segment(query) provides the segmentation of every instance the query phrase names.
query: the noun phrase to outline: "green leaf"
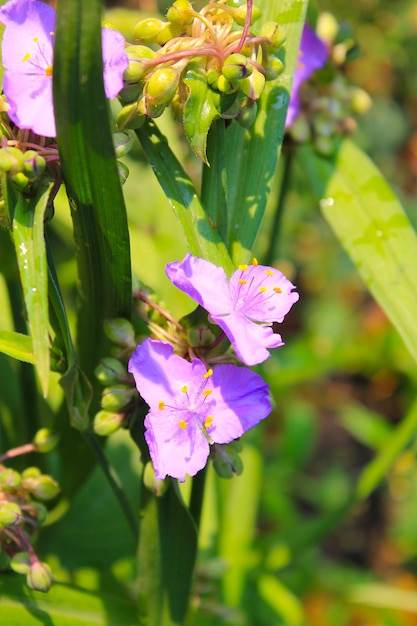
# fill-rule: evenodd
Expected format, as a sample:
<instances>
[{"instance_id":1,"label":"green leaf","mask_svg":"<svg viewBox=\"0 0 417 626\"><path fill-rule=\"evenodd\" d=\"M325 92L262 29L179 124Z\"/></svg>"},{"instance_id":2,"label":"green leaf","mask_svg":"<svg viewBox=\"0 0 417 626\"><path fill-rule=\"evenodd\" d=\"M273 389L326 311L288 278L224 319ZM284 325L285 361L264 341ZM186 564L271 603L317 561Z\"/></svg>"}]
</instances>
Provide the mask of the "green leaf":
<instances>
[{"instance_id":1,"label":"green leaf","mask_svg":"<svg viewBox=\"0 0 417 626\"><path fill-rule=\"evenodd\" d=\"M224 268L226 272L231 273L234 268L226 247L218 232L209 219L199 199L196 191L190 179L169 147L166 139L160 132L154 122L147 122L136 133L143 147L145 154L183 229L191 253L199 257L204 258Z\"/></svg>"},{"instance_id":2,"label":"green leaf","mask_svg":"<svg viewBox=\"0 0 417 626\"><path fill-rule=\"evenodd\" d=\"M177 485L172 483L164 495L157 498L150 496L144 508L141 523L138 563L139 571L139 606L142 612L140 624L156 626L183 625L189 605L191 587L197 550L197 533L195 525L179 494Z\"/></svg>"},{"instance_id":3,"label":"green leaf","mask_svg":"<svg viewBox=\"0 0 417 626\"><path fill-rule=\"evenodd\" d=\"M0 330L0 352L1 352L21 361L33 364L35 363L35 357L33 353L33 346L32 339L30 336L15 332L12 331Z\"/></svg>"},{"instance_id":4,"label":"green leaf","mask_svg":"<svg viewBox=\"0 0 417 626\"><path fill-rule=\"evenodd\" d=\"M78 354L81 368L91 380L93 370L105 350L106 343L103 333L103 322L106 318L120 316L131 317L131 274L129 237L126 210L120 184L109 123L109 111L104 92L101 46L102 1L67 0L58 4L54 64L54 101L60 157L72 214L79 272L80 306L78 321Z\"/></svg>"},{"instance_id":5,"label":"green leaf","mask_svg":"<svg viewBox=\"0 0 417 626\"><path fill-rule=\"evenodd\" d=\"M189 90L189 95L184 110L184 128L189 142L195 154L208 165L206 154L207 135L213 120L220 116L216 105L219 98L212 89L208 87L204 71L195 67L189 67L186 72L183 80Z\"/></svg>"},{"instance_id":6,"label":"green leaf","mask_svg":"<svg viewBox=\"0 0 417 626\"><path fill-rule=\"evenodd\" d=\"M48 394L50 362L49 345L48 310L48 281L44 231L44 216L52 186L51 182L39 183L34 197L25 197L20 194L15 208L13 222L13 235L25 303L33 345L33 353L38 374L44 396Z\"/></svg>"},{"instance_id":7,"label":"green leaf","mask_svg":"<svg viewBox=\"0 0 417 626\"><path fill-rule=\"evenodd\" d=\"M332 159L319 156L310 145L304 145L297 150L297 156L319 200L322 212L344 248L351 258L370 291L403 339L411 355L417 361L417 327L415 313L417 309L417 236L398 200L377 168L367 156L349 140L344 139Z\"/></svg>"},{"instance_id":8,"label":"green leaf","mask_svg":"<svg viewBox=\"0 0 417 626\"><path fill-rule=\"evenodd\" d=\"M256 5L262 12L262 22L273 20L282 26L287 36L284 48L285 70L277 79L267 82L263 93L258 102L258 113L254 126L245 131L236 123L231 124L227 132L227 196L230 215L227 246L235 264L247 262L251 255L252 249L262 220L284 133L285 120L290 94L307 4L299 0L291 0L282 5L274 0L259 0Z\"/></svg>"},{"instance_id":9,"label":"green leaf","mask_svg":"<svg viewBox=\"0 0 417 626\"><path fill-rule=\"evenodd\" d=\"M63 584L54 583L49 592L44 594L30 590L26 585L22 576L14 575L2 576L0 595L1 613L2 622L11 626L38 626L43 623L55 626L67 626L75 624L79 626L131 626L137 622L136 608L132 601L115 594L86 591Z\"/></svg>"}]
</instances>

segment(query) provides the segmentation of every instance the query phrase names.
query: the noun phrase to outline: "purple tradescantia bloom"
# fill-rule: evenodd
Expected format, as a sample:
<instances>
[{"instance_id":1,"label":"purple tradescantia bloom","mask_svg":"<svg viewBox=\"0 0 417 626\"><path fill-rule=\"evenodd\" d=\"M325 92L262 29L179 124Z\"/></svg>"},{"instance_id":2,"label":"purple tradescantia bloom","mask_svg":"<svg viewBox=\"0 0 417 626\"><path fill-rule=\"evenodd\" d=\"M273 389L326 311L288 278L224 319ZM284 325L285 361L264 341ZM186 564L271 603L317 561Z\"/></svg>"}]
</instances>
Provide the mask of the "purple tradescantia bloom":
<instances>
[{"instance_id":1,"label":"purple tradescantia bloom","mask_svg":"<svg viewBox=\"0 0 417 626\"><path fill-rule=\"evenodd\" d=\"M21 129L29 129L38 134L47 137L55 137L56 133L53 105L52 82L53 52L53 41L56 15L55 10L44 3L36 0L11 0L0 8L0 22L6 26L2 44L2 58L5 69L3 89L10 107L8 114L11 120ZM105 93L108 98L115 98L123 86L123 74L128 64L123 35L105 27L102 31L102 39Z\"/></svg>"},{"instance_id":2,"label":"purple tradescantia bloom","mask_svg":"<svg viewBox=\"0 0 417 626\"><path fill-rule=\"evenodd\" d=\"M247 365L254 365L265 361L270 355L268 349L283 345L281 336L273 331L272 325L277 322L282 322L286 314L299 298L298 294L293 292L294 286L281 272L274 268L258 265L241 265L228 280L223 269L205 260L188 254L182 262L174 262L167 265L166 270L167 276L176 286L189 295L208 311L211 320L220 326L230 341L238 357Z\"/></svg>"},{"instance_id":3,"label":"purple tradescantia bloom","mask_svg":"<svg viewBox=\"0 0 417 626\"><path fill-rule=\"evenodd\" d=\"M318 37L313 29L306 23L304 27L301 39L297 65L295 71L289 105L287 110L286 127L290 126L298 115L300 111L300 98L299 93L301 85L310 78L314 71L323 67L329 55L328 49L325 43Z\"/></svg>"},{"instance_id":4,"label":"purple tradescantia bloom","mask_svg":"<svg viewBox=\"0 0 417 626\"><path fill-rule=\"evenodd\" d=\"M165 342L146 339L137 349L130 359L129 370L133 375L139 392L150 408L145 420L145 435L157 478L163 480L167 475L184 481L186 474L193 476L206 465L211 443L230 443L267 416L271 411L268 386L259 375L247 369L232 365L221 365L208 370L201 360L195 358L190 362L174 354L172 345Z\"/></svg>"}]
</instances>

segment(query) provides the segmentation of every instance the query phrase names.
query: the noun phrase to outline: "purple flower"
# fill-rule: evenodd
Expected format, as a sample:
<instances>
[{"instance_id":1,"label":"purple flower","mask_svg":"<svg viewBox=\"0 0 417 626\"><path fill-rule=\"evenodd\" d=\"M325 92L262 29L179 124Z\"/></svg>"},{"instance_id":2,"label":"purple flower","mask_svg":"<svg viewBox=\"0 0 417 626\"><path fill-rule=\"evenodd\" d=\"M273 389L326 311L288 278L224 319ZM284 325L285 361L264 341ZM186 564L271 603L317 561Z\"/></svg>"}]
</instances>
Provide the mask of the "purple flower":
<instances>
[{"instance_id":1,"label":"purple flower","mask_svg":"<svg viewBox=\"0 0 417 626\"><path fill-rule=\"evenodd\" d=\"M211 320L220 326L230 341L238 357L247 365L254 365L265 361L270 355L268 349L283 345L281 336L274 331L273 324L282 321L292 305L299 299L299 295L293 291L294 285L280 272L274 268L258 265L240 265L228 281L223 269L207 261L188 254L182 262L174 262L167 265L166 270L167 276L176 286L189 295L208 311Z\"/></svg>"},{"instance_id":2,"label":"purple flower","mask_svg":"<svg viewBox=\"0 0 417 626\"><path fill-rule=\"evenodd\" d=\"M133 374L138 390L151 409L145 419L145 436L157 478L163 480L167 475L183 481L186 474L192 476L205 466L212 443L230 443L267 416L271 411L268 386L259 375L249 370L233 365L220 365L213 369L207 369L203 362L195 358L189 362L173 353L173 347L165 342L146 339L136 350L129 361L129 371Z\"/></svg>"},{"instance_id":3,"label":"purple flower","mask_svg":"<svg viewBox=\"0 0 417 626\"><path fill-rule=\"evenodd\" d=\"M328 49L325 43L318 37L313 29L306 23L304 27L301 39L297 65L295 71L289 105L287 110L286 127L290 126L298 115L300 111L300 88L303 83L310 78L314 71L323 67L329 55Z\"/></svg>"},{"instance_id":4,"label":"purple flower","mask_svg":"<svg viewBox=\"0 0 417 626\"><path fill-rule=\"evenodd\" d=\"M53 43L56 14L53 9L44 3L36 0L12 0L0 8L0 20L6 27L2 44L2 56L5 69L3 88L10 106L8 113L11 120L20 128L29 129L42 136L54 137L56 133L53 105L52 85ZM128 64L124 39L121 34L105 27L102 31L102 38L105 94L109 98L115 98L123 86L123 74Z\"/></svg>"}]
</instances>

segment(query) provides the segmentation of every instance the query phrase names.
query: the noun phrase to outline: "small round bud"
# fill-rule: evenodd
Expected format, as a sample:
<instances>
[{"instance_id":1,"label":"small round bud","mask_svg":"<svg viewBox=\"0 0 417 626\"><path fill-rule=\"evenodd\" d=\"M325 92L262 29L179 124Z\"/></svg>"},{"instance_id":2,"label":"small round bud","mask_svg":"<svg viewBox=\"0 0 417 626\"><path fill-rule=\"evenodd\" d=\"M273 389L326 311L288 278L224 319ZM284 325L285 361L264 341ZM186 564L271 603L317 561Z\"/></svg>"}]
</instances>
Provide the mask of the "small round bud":
<instances>
[{"instance_id":1,"label":"small round bud","mask_svg":"<svg viewBox=\"0 0 417 626\"><path fill-rule=\"evenodd\" d=\"M225 77L231 81L239 80L248 76L252 73L252 67L247 57L242 54L235 53L228 56L225 60L222 69L222 73Z\"/></svg>"},{"instance_id":2,"label":"small round bud","mask_svg":"<svg viewBox=\"0 0 417 626\"><path fill-rule=\"evenodd\" d=\"M93 424L93 429L95 433L101 436L107 436L112 434L117 431L121 427L123 423L124 416L123 414L108 412L110 411L99 411L95 416Z\"/></svg>"},{"instance_id":3,"label":"small round bud","mask_svg":"<svg viewBox=\"0 0 417 626\"><path fill-rule=\"evenodd\" d=\"M155 18L149 18L142 20L136 24L132 31L133 35L136 39L146 43L152 43L156 41L156 37L162 29L165 24L162 20Z\"/></svg>"},{"instance_id":4,"label":"small round bud","mask_svg":"<svg viewBox=\"0 0 417 626\"><path fill-rule=\"evenodd\" d=\"M58 435L54 434L47 428L43 428L38 430L34 437L33 442L38 452L45 453L49 452L54 449L58 442Z\"/></svg>"},{"instance_id":5,"label":"small round bud","mask_svg":"<svg viewBox=\"0 0 417 626\"><path fill-rule=\"evenodd\" d=\"M60 491L58 483L51 477L47 475L42 475L39 479L37 485L32 491L33 495L37 497L42 500L50 500L56 497Z\"/></svg>"},{"instance_id":6,"label":"small round bud","mask_svg":"<svg viewBox=\"0 0 417 626\"><path fill-rule=\"evenodd\" d=\"M276 79L283 71L285 66L283 62L279 58L275 57L270 57L267 64L265 69L266 73L265 77L267 81Z\"/></svg>"},{"instance_id":7,"label":"small round bud","mask_svg":"<svg viewBox=\"0 0 417 626\"><path fill-rule=\"evenodd\" d=\"M104 357L100 362L98 366L95 370L95 375L97 379L100 383L104 385L108 385L116 382L125 381L127 377L127 373L126 368L119 360L112 357Z\"/></svg>"},{"instance_id":8,"label":"small round bud","mask_svg":"<svg viewBox=\"0 0 417 626\"><path fill-rule=\"evenodd\" d=\"M29 187L30 181L28 177L24 174L21 172L17 172L19 173L14 173L16 174L11 173L11 180L18 189L23 191Z\"/></svg>"},{"instance_id":9,"label":"small round bud","mask_svg":"<svg viewBox=\"0 0 417 626\"><path fill-rule=\"evenodd\" d=\"M130 321L124 318L115 318L110 320L106 320L104 323L104 332L108 339L119 346L129 348L136 348L134 329Z\"/></svg>"},{"instance_id":10,"label":"small round bud","mask_svg":"<svg viewBox=\"0 0 417 626\"><path fill-rule=\"evenodd\" d=\"M193 12L193 8L191 4L188 0L176 0L168 10L167 13L167 20L173 24L180 25L188 25L192 23L194 18Z\"/></svg>"},{"instance_id":11,"label":"small round bud","mask_svg":"<svg viewBox=\"0 0 417 626\"><path fill-rule=\"evenodd\" d=\"M52 571L48 565L39 561L35 561L30 567L26 574L26 580L29 587L34 590L39 591L46 593L50 588L52 584Z\"/></svg>"},{"instance_id":12,"label":"small round bud","mask_svg":"<svg viewBox=\"0 0 417 626\"><path fill-rule=\"evenodd\" d=\"M372 105L372 100L368 93L364 90L358 87L352 87L351 92L351 105L354 113L359 114L364 114L369 110Z\"/></svg>"},{"instance_id":13,"label":"small round bud","mask_svg":"<svg viewBox=\"0 0 417 626\"><path fill-rule=\"evenodd\" d=\"M136 83L132 84L125 85L119 93L119 98L123 104L126 103L132 103L138 100L138 98L142 95L143 87L142 83Z\"/></svg>"},{"instance_id":14,"label":"small round bud","mask_svg":"<svg viewBox=\"0 0 417 626\"><path fill-rule=\"evenodd\" d=\"M10 566L13 571L20 574L25 574L29 571L30 565L30 559L29 555L26 551L22 551L14 554L10 561Z\"/></svg>"},{"instance_id":15,"label":"small round bud","mask_svg":"<svg viewBox=\"0 0 417 626\"><path fill-rule=\"evenodd\" d=\"M229 94L233 93L237 91L240 85L240 81L239 83L235 82L233 82L227 78L222 74L220 74L220 75L217 82L217 88L220 92L225 94Z\"/></svg>"},{"instance_id":16,"label":"small round bud","mask_svg":"<svg viewBox=\"0 0 417 626\"><path fill-rule=\"evenodd\" d=\"M46 167L46 162L44 158L37 151L33 150L27 150L23 155L23 171L26 176L30 179L36 178L42 175Z\"/></svg>"},{"instance_id":17,"label":"small round bud","mask_svg":"<svg viewBox=\"0 0 417 626\"><path fill-rule=\"evenodd\" d=\"M176 37L180 36L183 29L181 25L174 24L167 22L163 27L158 34L156 38L156 43L160 45L160 46L164 46L167 42Z\"/></svg>"},{"instance_id":18,"label":"small round bud","mask_svg":"<svg viewBox=\"0 0 417 626\"><path fill-rule=\"evenodd\" d=\"M164 105L168 104L174 95L179 83L179 74L177 70L171 67L161 67L153 71L146 82L144 91L147 105L151 104Z\"/></svg>"},{"instance_id":19,"label":"small round bud","mask_svg":"<svg viewBox=\"0 0 417 626\"><path fill-rule=\"evenodd\" d=\"M128 46L126 49L129 64L123 75L124 81L128 83L135 83L141 80L149 69L149 59L153 59L156 55L152 49L142 45L137 45L135 46Z\"/></svg>"},{"instance_id":20,"label":"small round bud","mask_svg":"<svg viewBox=\"0 0 417 626\"><path fill-rule=\"evenodd\" d=\"M244 4L238 7L237 7L230 12L235 22L241 26L245 25L247 14L247 8L246 4ZM259 8L255 6L252 7L251 24L252 24L260 18L262 14Z\"/></svg>"},{"instance_id":21,"label":"small round bud","mask_svg":"<svg viewBox=\"0 0 417 626\"><path fill-rule=\"evenodd\" d=\"M18 472L14 470L9 468L4 469L0 470L0 488L5 490L10 489L15 489L20 486L21 482L21 476Z\"/></svg>"},{"instance_id":22,"label":"small round bud","mask_svg":"<svg viewBox=\"0 0 417 626\"><path fill-rule=\"evenodd\" d=\"M131 104L125 105L119 112L117 116L116 121L117 127L121 130L129 129L133 130L138 129L144 124L145 118L144 114L138 110L138 102L135 101Z\"/></svg>"},{"instance_id":23,"label":"small round bud","mask_svg":"<svg viewBox=\"0 0 417 626\"><path fill-rule=\"evenodd\" d=\"M162 115L166 108L166 104L155 104L147 101L145 97L144 97L139 100L137 104L138 110L144 116L152 118L156 118Z\"/></svg>"},{"instance_id":24,"label":"small round bud","mask_svg":"<svg viewBox=\"0 0 417 626\"><path fill-rule=\"evenodd\" d=\"M13 502L5 502L0 505L0 527L14 526L20 524L23 518L23 515L21 509L17 503Z\"/></svg>"},{"instance_id":25,"label":"small round bud","mask_svg":"<svg viewBox=\"0 0 417 626\"><path fill-rule=\"evenodd\" d=\"M169 481L165 480L159 480L156 478L154 469L151 461L148 461L145 466L143 474L143 478L144 484L147 489L153 493L158 497L162 496L166 491L169 485Z\"/></svg>"},{"instance_id":26,"label":"small round bud","mask_svg":"<svg viewBox=\"0 0 417 626\"><path fill-rule=\"evenodd\" d=\"M30 512L31 516L35 518L38 524L41 525L46 519L48 512L47 508L42 504L38 502L32 501L30 505Z\"/></svg>"},{"instance_id":27,"label":"small round bud","mask_svg":"<svg viewBox=\"0 0 417 626\"><path fill-rule=\"evenodd\" d=\"M275 22L270 21L263 24L260 32L260 36L269 40L269 47L276 49L282 46L286 39L286 35L281 27Z\"/></svg>"},{"instance_id":28,"label":"small round bud","mask_svg":"<svg viewBox=\"0 0 417 626\"><path fill-rule=\"evenodd\" d=\"M39 468L32 466L25 468L21 475L22 479L22 481L26 481L32 479L36 479L40 477L41 476L41 472Z\"/></svg>"},{"instance_id":29,"label":"small round bud","mask_svg":"<svg viewBox=\"0 0 417 626\"><path fill-rule=\"evenodd\" d=\"M133 146L134 142L134 135L126 130L125 132L121 132L113 133L112 138L115 151L116 158L120 158L128 154Z\"/></svg>"},{"instance_id":30,"label":"small round bud","mask_svg":"<svg viewBox=\"0 0 417 626\"><path fill-rule=\"evenodd\" d=\"M316 30L318 37L329 45L331 45L335 40L338 34L339 30L339 24L334 15L329 12L321 12L318 17L317 23Z\"/></svg>"},{"instance_id":31,"label":"small round bud","mask_svg":"<svg viewBox=\"0 0 417 626\"><path fill-rule=\"evenodd\" d=\"M213 89L218 89L218 80L221 74L218 70L212 68L207 71L206 76L207 84Z\"/></svg>"},{"instance_id":32,"label":"small round bud","mask_svg":"<svg viewBox=\"0 0 417 626\"><path fill-rule=\"evenodd\" d=\"M11 147L8 147L0 149L0 170L6 172L17 172L22 171L23 167L23 155L22 151L17 148Z\"/></svg>"},{"instance_id":33,"label":"small round bud","mask_svg":"<svg viewBox=\"0 0 417 626\"><path fill-rule=\"evenodd\" d=\"M230 444L215 444L211 446L210 456L213 462L213 467L218 475L223 478L231 478L235 475L240 475L243 470L243 463L238 453L239 449L234 446L234 441Z\"/></svg>"},{"instance_id":34,"label":"small round bud","mask_svg":"<svg viewBox=\"0 0 417 626\"><path fill-rule=\"evenodd\" d=\"M265 76L258 70L254 67L253 73L248 77L239 82L242 91L245 95L254 100L258 99L261 95L264 89L265 83Z\"/></svg>"},{"instance_id":35,"label":"small round bud","mask_svg":"<svg viewBox=\"0 0 417 626\"><path fill-rule=\"evenodd\" d=\"M126 407L137 393L136 389L132 387L127 387L124 385L113 385L115 386L108 387L103 390L101 401L101 406L104 410L111 411L119 411Z\"/></svg>"},{"instance_id":36,"label":"small round bud","mask_svg":"<svg viewBox=\"0 0 417 626\"><path fill-rule=\"evenodd\" d=\"M237 117L237 120L240 125L245 128L250 128L253 124L256 118L257 112L258 107L256 101L249 99L247 99L244 105L241 109Z\"/></svg>"}]
</instances>

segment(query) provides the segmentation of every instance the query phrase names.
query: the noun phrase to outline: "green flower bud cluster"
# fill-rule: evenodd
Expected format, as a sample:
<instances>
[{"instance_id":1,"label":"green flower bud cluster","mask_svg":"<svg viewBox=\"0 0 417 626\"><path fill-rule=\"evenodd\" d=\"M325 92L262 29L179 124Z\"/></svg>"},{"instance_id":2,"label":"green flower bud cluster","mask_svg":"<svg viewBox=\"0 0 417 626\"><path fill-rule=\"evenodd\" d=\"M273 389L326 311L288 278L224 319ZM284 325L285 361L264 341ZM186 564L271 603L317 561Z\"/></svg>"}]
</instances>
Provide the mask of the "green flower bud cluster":
<instances>
[{"instance_id":1,"label":"green flower bud cluster","mask_svg":"<svg viewBox=\"0 0 417 626\"><path fill-rule=\"evenodd\" d=\"M0 570L10 568L19 573L25 574L29 588L47 592L52 582L52 577L49 567L39 561L32 546L30 539L45 520L47 515L47 509L44 503L56 497L59 492L59 487L56 481L50 476L42 473L39 468L31 466L20 472L0 464ZM2 459L18 455L31 450L42 452L49 452L56 443L56 438L46 429L42 429L36 433L32 443L12 450L2 455Z\"/></svg>"},{"instance_id":2,"label":"green flower bud cluster","mask_svg":"<svg viewBox=\"0 0 417 626\"><path fill-rule=\"evenodd\" d=\"M240 440L236 440L226 444L215 444L211 446L210 457L213 463L213 467L218 475L223 478L231 478L236 475L240 475L243 471L243 463L239 455L242 449Z\"/></svg>"},{"instance_id":3,"label":"green flower bud cluster","mask_svg":"<svg viewBox=\"0 0 417 626\"><path fill-rule=\"evenodd\" d=\"M46 167L46 159L36 151L32 149L23 151L16 147L12 146L7 146L0 149L0 171L5 172L16 187L21 191L29 191L33 186L42 176Z\"/></svg>"},{"instance_id":4,"label":"green flower bud cluster","mask_svg":"<svg viewBox=\"0 0 417 626\"><path fill-rule=\"evenodd\" d=\"M197 13L188 0L176 0L168 10L165 21L155 18L142 19L133 29L133 34L138 43L127 48L129 65L124 75L124 88L119 95L123 106L117 118L117 124L120 129L137 129L143 124L146 117L155 118L160 116L167 107L171 106L177 116L183 111L194 87L187 82L187 70L191 67L198 70L200 75L205 77L207 88L216 93L218 114L228 119L235 118L246 127L254 122L256 111L256 101L262 94L266 81L275 79L283 71L283 62L275 55L286 38L277 23L269 22L264 24L257 35L245 29L261 17L261 12L254 6L250 15L245 0L221 0L210 2Z\"/></svg>"},{"instance_id":5,"label":"green flower bud cluster","mask_svg":"<svg viewBox=\"0 0 417 626\"><path fill-rule=\"evenodd\" d=\"M101 410L94 416L93 428L97 435L106 436L112 434L122 427L126 427L129 422L129 417L136 406L138 394L131 375L127 372L127 361L136 347L135 332L133 326L126 318L117 318L105 321L104 332L113 345L112 356L104 357L95 370L95 376L104 388L101 397Z\"/></svg>"},{"instance_id":6,"label":"green flower bud cluster","mask_svg":"<svg viewBox=\"0 0 417 626\"><path fill-rule=\"evenodd\" d=\"M338 138L349 134L357 128L356 116L366 113L372 105L370 96L362 89L349 83L345 70L346 64L354 58L356 47L351 32L346 30L345 25L339 25L333 15L329 13L322 13L319 17L317 25L317 34L329 46L329 61L325 68L315 73L311 79L301 86L300 90L301 112L288 129L289 136L297 143L312 142L317 152L326 156L332 155L336 149Z\"/></svg>"}]
</instances>

